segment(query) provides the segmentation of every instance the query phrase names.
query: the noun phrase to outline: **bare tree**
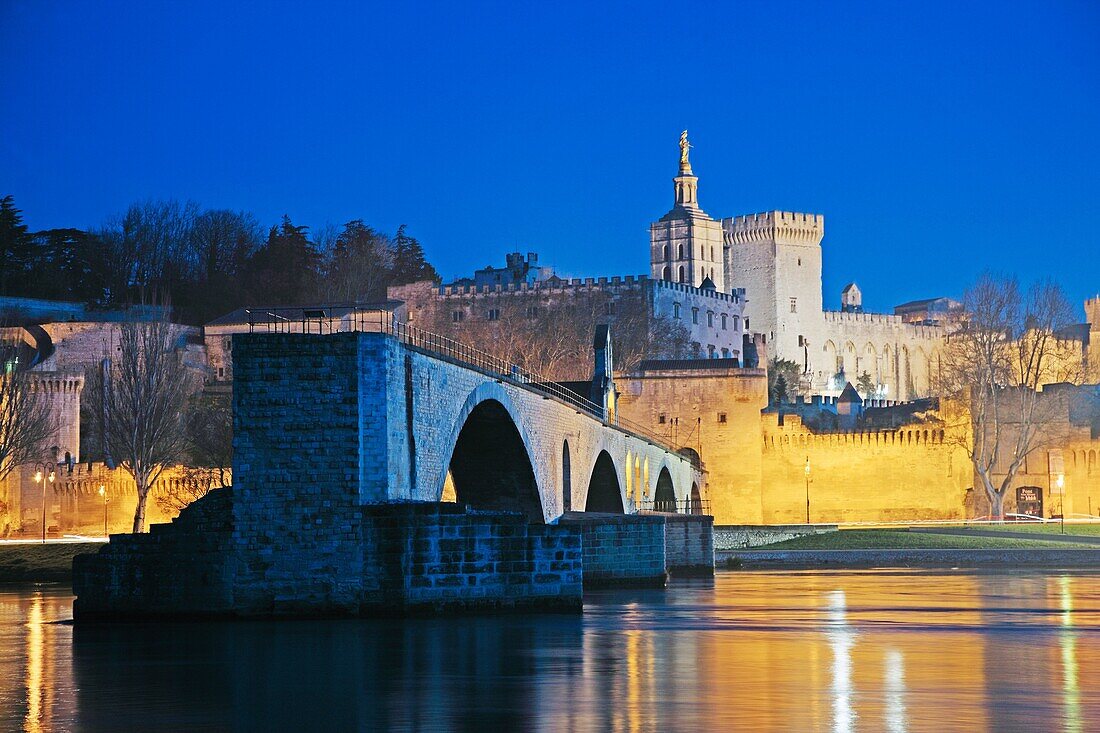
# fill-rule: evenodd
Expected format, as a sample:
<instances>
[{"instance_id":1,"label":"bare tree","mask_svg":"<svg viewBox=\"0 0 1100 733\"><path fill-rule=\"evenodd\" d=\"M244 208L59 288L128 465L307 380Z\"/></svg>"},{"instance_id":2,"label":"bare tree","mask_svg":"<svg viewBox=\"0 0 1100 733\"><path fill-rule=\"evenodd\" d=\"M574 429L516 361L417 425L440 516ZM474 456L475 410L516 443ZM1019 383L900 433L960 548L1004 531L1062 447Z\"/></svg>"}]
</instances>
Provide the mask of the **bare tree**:
<instances>
[{"instance_id":1,"label":"bare tree","mask_svg":"<svg viewBox=\"0 0 1100 733\"><path fill-rule=\"evenodd\" d=\"M187 434L187 457L190 465L209 472L211 478L209 484L221 487L228 485L227 474L232 462L232 413L229 395L200 393L190 398L187 408L186 424Z\"/></svg>"},{"instance_id":2,"label":"bare tree","mask_svg":"<svg viewBox=\"0 0 1100 733\"><path fill-rule=\"evenodd\" d=\"M1028 457L1064 439L1064 410L1059 400L1047 397L1040 391L1044 385L1062 382L1080 383L1083 373L1081 360L1072 358L1072 345L1057 336L1072 322L1073 310L1059 287L1049 282L1036 284L1025 293L1014 278L1000 278L985 274L964 295L964 319L960 328L948 337L934 379L939 394L954 398L962 408L948 411L957 424L950 432L967 451L990 506L990 517L1003 521L1005 496Z\"/></svg>"},{"instance_id":3,"label":"bare tree","mask_svg":"<svg viewBox=\"0 0 1100 733\"><path fill-rule=\"evenodd\" d=\"M138 497L133 526L134 533L143 531L149 491L166 467L178 461L184 454L187 437L183 409L189 389L190 378L175 352L177 328L165 321L125 323L121 328L118 357L91 391L91 398L100 401L103 418L102 432L103 446L109 461L115 461L134 478Z\"/></svg>"}]
</instances>

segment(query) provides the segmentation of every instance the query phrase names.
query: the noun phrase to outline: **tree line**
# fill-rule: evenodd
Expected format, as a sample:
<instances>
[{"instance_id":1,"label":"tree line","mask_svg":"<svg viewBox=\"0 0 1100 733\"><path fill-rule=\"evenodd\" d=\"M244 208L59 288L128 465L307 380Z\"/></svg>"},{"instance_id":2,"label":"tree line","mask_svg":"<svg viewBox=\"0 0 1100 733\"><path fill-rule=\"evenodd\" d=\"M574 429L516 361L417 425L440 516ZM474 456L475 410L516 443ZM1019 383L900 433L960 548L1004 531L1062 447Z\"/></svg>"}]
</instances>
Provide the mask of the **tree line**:
<instances>
[{"instance_id":1,"label":"tree line","mask_svg":"<svg viewBox=\"0 0 1100 733\"><path fill-rule=\"evenodd\" d=\"M171 302L176 322L199 325L244 305L292 305L340 301L368 302L385 298L386 286L426 280L439 281L438 273L426 258L421 243L401 225L392 236L356 219L338 228L327 224L314 232L286 217L266 231L249 212L201 208L197 203L172 200L138 202L95 229L62 228L31 232L12 196L0 197L0 295L75 301L106 309L138 302Z\"/></svg>"}]
</instances>

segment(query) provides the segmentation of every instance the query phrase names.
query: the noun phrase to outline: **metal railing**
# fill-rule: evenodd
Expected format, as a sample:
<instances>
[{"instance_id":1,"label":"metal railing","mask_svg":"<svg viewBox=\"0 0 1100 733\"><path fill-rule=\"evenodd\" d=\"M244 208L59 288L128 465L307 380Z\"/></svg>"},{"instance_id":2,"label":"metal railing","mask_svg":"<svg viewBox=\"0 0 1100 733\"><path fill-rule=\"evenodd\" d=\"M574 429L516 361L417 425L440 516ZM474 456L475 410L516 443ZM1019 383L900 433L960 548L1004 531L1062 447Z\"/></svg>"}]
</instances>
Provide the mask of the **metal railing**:
<instances>
[{"instance_id":1,"label":"metal railing","mask_svg":"<svg viewBox=\"0 0 1100 733\"><path fill-rule=\"evenodd\" d=\"M635 502L636 512L649 512L700 515L712 515L710 500L703 499L679 499L677 500L644 500Z\"/></svg>"},{"instance_id":2,"label":"metal railing","mask_svg":"<svg viewBox=\"0 0 1100 733\"><path fill-rule=\"evenodd\" d=\"M645 426L616 415L609 420L604 407L554 381L513 363L451 338L398 321L393 311L357 304L335 304L297 308L275 308L247 309L249 332L320 334L344 332L384 333L395 337L402 343L438 357L444 357L503 381L508 382L564 403L614 429L676 453L699 471L705 470L702 461L695 455L684 451L688 446L678 445L667 436L660 435Z\"/></svg>"}]
</instances>

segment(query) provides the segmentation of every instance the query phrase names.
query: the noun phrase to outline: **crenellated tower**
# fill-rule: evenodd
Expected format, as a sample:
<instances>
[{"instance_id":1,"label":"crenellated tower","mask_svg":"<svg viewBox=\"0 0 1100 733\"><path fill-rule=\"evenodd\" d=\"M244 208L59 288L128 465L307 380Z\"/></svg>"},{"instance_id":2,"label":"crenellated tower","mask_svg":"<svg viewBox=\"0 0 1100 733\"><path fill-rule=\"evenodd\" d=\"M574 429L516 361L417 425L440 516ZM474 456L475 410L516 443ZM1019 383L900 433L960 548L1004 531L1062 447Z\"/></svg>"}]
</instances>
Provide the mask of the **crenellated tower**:
<instances>
[{"instance_id":1,"label":"crenellated tower","mask_svg":"<svg viewBox=\"0 0 1100 733\"><path fill-rule=\"evenodd\" d=\"M664 217L650 225L651 243L651 276L656 280L679 282L700 288L708 279L719 292L729 292L724 265L723 241L721 223L707 215L698 205L698 179L693 173L689 158L690 144L685 130L680 137L680 158L679 173L674 179L674 206Z\"/></svg>"},{"instance_id":2,"label":"crenellated tower","mask_svg":"<svg viewBox=\"0 0 1100 733\"><path fill-rule=\"evenodd\" d=\"M823 348L822 241L824 230L824 217L820 215L780 211L770 211L749 215L722 219L726 249L726 282L732 287L745 287L749 293L745 314L751 332L763 334L767 339L769 356L794 361L808 372L813 370L815 358Z\"/></svg>"}]
</instances>

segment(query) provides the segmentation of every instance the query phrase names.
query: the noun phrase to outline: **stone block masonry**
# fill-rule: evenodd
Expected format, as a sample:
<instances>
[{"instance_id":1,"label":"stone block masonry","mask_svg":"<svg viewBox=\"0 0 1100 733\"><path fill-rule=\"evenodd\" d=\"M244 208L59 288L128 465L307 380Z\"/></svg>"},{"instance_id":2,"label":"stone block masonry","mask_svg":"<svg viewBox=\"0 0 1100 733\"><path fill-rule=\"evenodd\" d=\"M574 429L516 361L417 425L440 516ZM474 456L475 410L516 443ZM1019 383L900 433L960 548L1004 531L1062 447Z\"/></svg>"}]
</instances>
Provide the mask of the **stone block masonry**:
<instances>
[{"instance_id":1,"label":"stone block masonry","mask_svg":"<svg viewBox=\"0 0 1100 733\"><path fill-rule=\"evenodd\" d=\"M684 577L711 577L714 573L714 517L706 515L664 514L665 524L665 564L670 575L675 578Z\"/></svg>"},{"instance_id":2,"label":"stone block masonry","mask_svg":"<svg viewBox=\"0 0 1100 733\"><path fill-rule=\"evenodd\" d=\"M559 526L575 527L580 532L583 549L584 588L631 587L645 587L664 588L667 582L665 533L667 519L661 515L623 515L585 512L567 512L558 519Z\"/></svg>"},{"instance_id":3,"label":"stone block masonry","mask_svg":"<svg viewBox=\"0 0 1100 733\"><path fill-rule=\"evenodd\" d=\"M580 612L582 601L581 535L575 528L546 525L528 525L521 513L475 511L450 503L389 503L361 507L362 575L344 581L357 588L352 605L312 604L310 600L277 602L261 608L247 595L241 600L237 574L249 572L250 555L241 553L234 541L233 489L218 489L186 508L172 524L154 525L150 534L117 535L96 554L78 556L74 561L74 616L79 620L134 618L295 616L302 615L391 615L522 611ZM284 545L288 566L297 555L304 568L309 566L308 554Z\"/></svg>"}]
</instances>

